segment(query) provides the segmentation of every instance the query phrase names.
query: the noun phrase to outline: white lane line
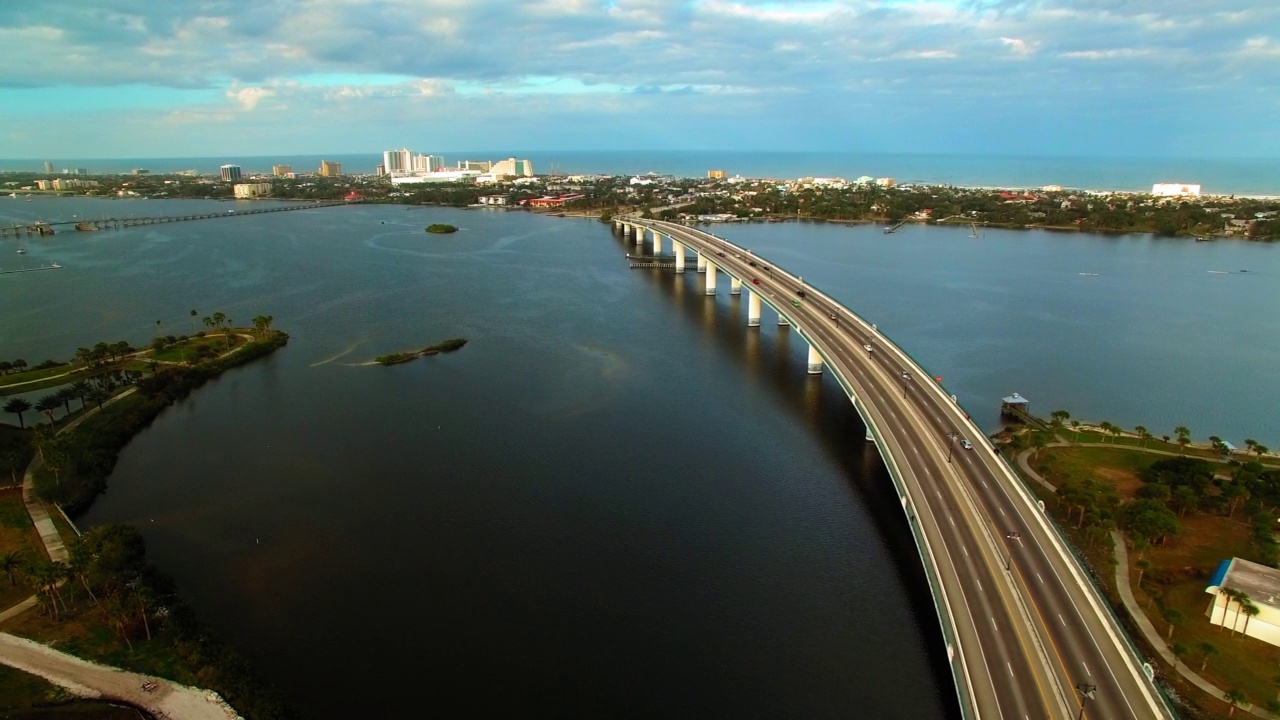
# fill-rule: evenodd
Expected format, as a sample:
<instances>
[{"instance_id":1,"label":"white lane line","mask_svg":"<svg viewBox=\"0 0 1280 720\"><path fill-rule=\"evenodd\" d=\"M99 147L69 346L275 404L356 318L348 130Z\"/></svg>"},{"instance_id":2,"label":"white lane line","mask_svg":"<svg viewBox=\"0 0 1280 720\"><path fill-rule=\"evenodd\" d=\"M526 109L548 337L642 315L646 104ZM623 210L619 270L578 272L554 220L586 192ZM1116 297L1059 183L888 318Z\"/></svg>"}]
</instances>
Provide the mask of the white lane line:
<instances>
[{"instance_id":1,"label":"white lane line","mask_svg":"<svg viewBox=\"0 0 1280 720\"><path fill-rule=\"evenodd\" d=\"M941 494L939 490L935 490L935 493L937 497L938 497L940 501L942 498Z\"/></svg>"},{"instance_id":2,"label":"white lane line","mask_svg":"<svg viewBox=\"0 0 1280 720\"><path fill-rule=\"evenodd\" d=\"M953 516L949 515L948 516L948 520L950 524L953 528L956 526Z\"/></svg>"},{"instance_id":3,"label":"white lane line","mask_svg":"<svg viewBox=\"0 0 1280 720\"><path fill-rule=\"evenodd\" d=\"M994 630L998 632L998 627L994 618L995 617L991 617L990 619L989 617L992 626Z\"/></svg>"},{"instance_id":4,"label":"white lane line","mask_svg":"<svg viewBox=\"0 0 1280 720\"><path fill-rule=\"evenodd\" d=\"M1006 662L1006 664L1009 674L1011 678L1015 677L1011 667L1011 663L1010 662Z\"/></svg>"},{"instance_id":5,"label":"white lane line","mask_svg":"<svg viewBox=\"0 0 1280 720\"><path fill-rule=\"evenodd\" d=\"M1058 614L1059 619L1061 624L1062 624L1065 628L1067 624L1066 624L1065 620L1061 614Z\"/></svg>"},{"instance_id":6,"label":"white lane line","mask_svg":"<svg viewBox=\"0 0 1280 720\"><path fill-rule=\"evenodd\" d=\"M1044 581L1040 574L1037 571L1036 576L1038 580L1041 584L1044 584Z\"/></svg>"},{"instance_id":7,"label":"white lane line","mask_svg":"<svg viewBox=\"0 0 1280 720\"><path fill-rule=\"evenodd\" d=\"M1088 674L1091 678L1092 674L1087 665L1087 664L1082 661L1081 662L1082 665L1085 669L1087 674Z\"/></svg>"},{"instance_id":8,"label":"white lane line","mask_svg":"<svg viewBox=\"0 0 1280 720\"><path fill-rule=\"evenodd\" d=\"M984 479L982 482L983 487L989 489L989 487L986 481Z\"/></svg>"},{"instance_id":9,"label":"white lane line","mask_svg":"<svg viewBox=\"0 0 1280 720\"><path fill-rule=\"evenodd\" d=\"M998 508L999 511L1002 516L1005 516L1006 514L1003 508Z\"/></svg>"},{"instance_id":10,"label":"white lane line","mask_svg":"<svg viewBox=\"0 0 1280 720\"><path fill-rule=\"evenodd\" d=\"M981 593L985 593L985 591L980 581L975 578L975 582L977 585L980 592Z\"/></svg>"},{"instance_id":11,"label":"white lane line","mask_svg":"<svg viewBox=\"0 0 1280 720\"><path fill-rule=\"evenodd\" d=\"M962 546L962 549L964 553L967 557L970 555L968 551L966 546Z\"/></svg>"}]
</instances>

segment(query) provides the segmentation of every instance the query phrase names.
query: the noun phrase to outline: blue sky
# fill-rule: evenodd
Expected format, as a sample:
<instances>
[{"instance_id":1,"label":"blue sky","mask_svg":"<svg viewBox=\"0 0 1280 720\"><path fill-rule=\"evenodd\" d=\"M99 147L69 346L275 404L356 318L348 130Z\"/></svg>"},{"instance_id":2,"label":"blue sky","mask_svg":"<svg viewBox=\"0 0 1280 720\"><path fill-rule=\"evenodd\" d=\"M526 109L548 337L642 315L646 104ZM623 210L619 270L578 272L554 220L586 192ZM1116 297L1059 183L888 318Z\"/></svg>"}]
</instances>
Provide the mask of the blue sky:
<instances>
[{"instance_id":1,"label":"blue sky","mask_svg":"<svg viewBox=\"0 0 1280 720\"><path fill-rule=\"evenodd\" d=\"M351 153L403 146L438 153L460 148L504 150L771 150L1190 157L1280 157L1280 4L1272 0L984 0L761 2L750 0L198 0L62 0L0 4L0 158L72 158Z\"/></svg>"}]
</instances>

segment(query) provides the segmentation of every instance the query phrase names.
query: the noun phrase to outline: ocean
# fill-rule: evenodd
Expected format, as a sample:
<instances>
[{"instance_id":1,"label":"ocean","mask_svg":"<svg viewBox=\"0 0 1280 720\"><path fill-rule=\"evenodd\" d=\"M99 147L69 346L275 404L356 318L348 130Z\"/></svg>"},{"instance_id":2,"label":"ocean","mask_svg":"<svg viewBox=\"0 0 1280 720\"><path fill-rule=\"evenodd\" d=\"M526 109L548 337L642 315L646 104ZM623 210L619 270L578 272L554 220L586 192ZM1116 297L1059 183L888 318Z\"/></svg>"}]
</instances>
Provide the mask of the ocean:
<instances>
[{"instance_id":1,"label":"ocean","mask_svg":"<svg viewBox=\"0 0 1280 720\"><path fill-rule=\"evenodd\" d=\"M1147 191L1157 182L1198 183L1206 194L1280 195L1280 158L1178 158L1029 156L857 153L679 151L552 151L484 150L442 151L427 147L415 147L415 151L443 156L450 166L461 160L497 160L512 156L530 159L537 174L638 174L651 172L682 177L704 177L709 169L722 169L733 175L755 178L843 177L850 180L861 176L892 177L899 183L917 183L980 187L1035 188L1050 185L1093 190ZM193 169L202 174L216 174L221 164L239 164L246 173L270 173L274 164L290 165L295 172L315 172L322 159L340 163L347 174L372 174L381 160L381 150L358 154L96 159L72 158L0 159L0 171L41 171L46 159L56 168L82 168L100 174L128 173L135 168L145 168L156 174Z\"/></svg>"}]
</instances>

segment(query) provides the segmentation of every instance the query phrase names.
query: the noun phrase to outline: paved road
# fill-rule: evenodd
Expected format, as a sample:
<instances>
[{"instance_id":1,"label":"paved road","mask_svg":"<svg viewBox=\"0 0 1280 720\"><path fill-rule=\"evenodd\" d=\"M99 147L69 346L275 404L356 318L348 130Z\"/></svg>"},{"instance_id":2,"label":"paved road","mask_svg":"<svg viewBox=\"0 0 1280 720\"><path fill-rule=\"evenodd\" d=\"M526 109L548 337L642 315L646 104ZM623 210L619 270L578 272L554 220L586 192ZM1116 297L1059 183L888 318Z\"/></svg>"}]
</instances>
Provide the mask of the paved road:
<instances>
[{"instance_id":1,"label":"paved road","mask_svg":"<svg viewBox=\"0 0 1280 720\"><path fill-rule=\"evenodd\" d=\"M1097 685L1095 698L1084 703L1089 718L1173 718L1140 672L1137 658L1124 643L1119 629L1024 489L977 428L924 371L865 321L767 260L706 234L677 224L647 221L649 226L707 255L709 260L783 311L800 332L818 347L827 364L861 404L860 410L878 437L879 448L906 495L906 506L926 538L925 563L932 563L941 587L934 599L950 609L956 657L953 672L963 701L972 698L971 713L984 717L1075 718L1080 706L1076 684ZM948 439L953 432L974 442L971 451Z\"/></svg>"}]
</instances>

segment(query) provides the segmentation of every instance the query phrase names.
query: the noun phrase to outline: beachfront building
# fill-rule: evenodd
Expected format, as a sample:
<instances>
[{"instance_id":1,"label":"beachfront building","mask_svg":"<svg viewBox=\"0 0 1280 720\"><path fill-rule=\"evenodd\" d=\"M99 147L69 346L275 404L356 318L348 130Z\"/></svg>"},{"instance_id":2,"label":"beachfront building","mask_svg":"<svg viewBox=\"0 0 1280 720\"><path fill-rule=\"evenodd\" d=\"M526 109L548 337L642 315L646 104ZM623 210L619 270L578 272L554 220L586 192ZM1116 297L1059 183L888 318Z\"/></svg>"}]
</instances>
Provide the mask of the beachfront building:
<instances>
[{"instance_id":1,"label":"beachfront building","mask_svg":"<svg viewBox=\"0 0 1280 720\"><path fill-rule=\"evenodd\" d=\"M238 199L250 199L263 196L270 194L272 185L269 183L238 183L233 186L234 197Z\"/></svg>"},{"instance_id":2,"label":"beachfront building","mask_svg":"<svg viewBox=\"0 0 1280 720\"><path fill-rule=\"evenodd\" d=\"M1280 570L1236 557L1221 561L1204 592L1213 596L1206 613L1212 625L1223 626L1280 647ZM1256 611L1245 612L1249 605Z\"/></svg>"},{"instance_id":3,"label":"beachfront building","mask_svg":"<svg viewBox=\"0 0 1280 720\"><path fill-rule=\"evenodd\" d=\"M341 165L339 163L322 160L318 173L320 176L327 177L337 177L342 175Z\"/></svg>"},{"instance_id":4,"label":"beachfront building","mask_svg":"<svg viewBox=\"0 0 1280 720\"><path fill-rule=\"evenodd\" d=\"M490 174L500 177L510 176L521 177L532 177L534 174L531 161L524 159L519 159L512 157L493 164Z\"/></svg>"},{"instance_id":5,"label":"beachfront building","mask_svg":"<svg viewBox=\"0 0 1280 720\"><path fill-rule=\"evenodd\" d=\"M465 160L458 163L457 170L474 170L483 173L490 173L494 164L490 161L479 161Z\"/></svg>"},{"instance_id":6,"label":"beachfront building","mask_svg":"<svg viewBox=\"0 0 1280 720\"><path fill-rule=\"evenodd\" d=\"M277 177L285 177L289 175L293 172L291 166L287 165L273 165L272 174Z\"/></svg>"},{"instance_id":7,"label":"beachfront building","mask_svg":"<svg viewBox=\"0 0 1280 720\"><path fill-rule=\"evenodd\" d=\"M713 170L708 170L707 175L708 179L717 180L725 180L728 176L727 171L720 169L715 169Z\"/></svg>"},{"instance_id":8,"label":"beachfront building","mask_svg":"<svg viewBox=\"0 0 1280 720\"><path fill-rule=\"evenodd\" d=\"M1155 183L1152 189L1152 195L1162 197L1197 197L1201 195L1201 184L1173 183Z\"/></svg>"},{"instance_id":9,"label":"beachfront building","mask_svg":"<svg viewBox=\"0 0 1280 720\"><path fill-rule=\"evenodd\" d=\"M896 179L889 177L881 177L883 178L878 178L874 181L877 186L884 187L892 187L896 185Z\"/></svg>"},{"instance_id":10,"label":"beachfront building","mask_svg":"<svg viewBox=\"0 0 1280 720\"><path fill-rule=\"evenodd\" d=\"M391 175L391 181L393 185L415 184L433 182L451 182L474 181L482 174L477 171L463 170L443 170L435 172L413 175Z\"/></svg>"},{"instance_id":11,"label":"beachfront building","mask_svg":"<svg viewBox=\"0 0 1280 720\"><path fill-rule=\"evenodd\" d=\"M230 164L225 164L220 167L220 176L223 181L228 182L233 182L240 179L242 176L241 166ZM146 172L135 169L133 174L143 174Z\"/></svg>"},{"instance_id":12,"label":"beachfront building","mask_svg":"<svg viewBox=\"0 0 1280 720\"><path fill-rule=\"evenodd\" d=\"M444 158L440 156L415 154L412 158L412 171L416 173L432 173L444 169Z\"/></svg>"},{"instance_id":13,"label":"beachfront building","mask_svg":"<svg viewBox=\"0 0 1280 720\"><path fill-rule=\"evenodd\" d=\"M479 204L490 206L506 206L508 203L508 196L504 195L483 195L478 198Z\"/></svg>"}]
</instances>

